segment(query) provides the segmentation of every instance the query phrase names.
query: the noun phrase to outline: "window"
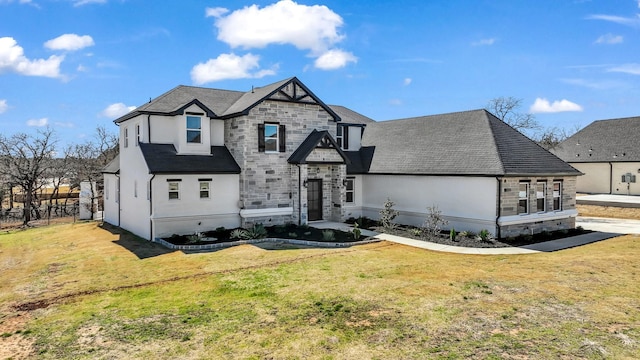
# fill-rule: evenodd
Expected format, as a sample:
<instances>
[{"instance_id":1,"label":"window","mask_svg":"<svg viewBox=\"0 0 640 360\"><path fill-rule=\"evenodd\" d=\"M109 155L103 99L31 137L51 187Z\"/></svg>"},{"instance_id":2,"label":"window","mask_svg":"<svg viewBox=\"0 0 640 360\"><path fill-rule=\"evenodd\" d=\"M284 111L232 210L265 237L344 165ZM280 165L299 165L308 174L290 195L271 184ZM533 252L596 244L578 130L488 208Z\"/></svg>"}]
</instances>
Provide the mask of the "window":
<instances>
[{"instance_id":1,"label":"window","mask_svg":"<svg viewBox=\"0 0 640 360\"><path fill-rule=\"evenodd\" d=\"M346 180L346 202L349 203L353 203L354 201L354 186L355 178L353 177L348 177Z\"/></svg>"},{"instance_id":2,"label":"window","mask_svg":"<svg viewBox=\"0 0 640 360\"><path fill-rule=\"evenodd\" d=\"M348 144L349 127L345 126L341 124L338 124L337 127L336 137L336 141L340 148L344 150L348 150L349 145Z\"/></svg>"},{"instance_id":3,"label":"window","mask_svg":"<svg viewBox=\"0 0 640 360\"><path fill-rule=\"evenodd\" d=\"M186 116L186 125L187 143L201 143L201 117L197 116Z\"/></svg>"},{"instance_id":4,"label":"window","mask_svg":"<svg viewBox=\"0 0 640 360\"><path fill-rule=\"evenodd\" d=\"M260 152L274 153L279 152L286 152L285 127L284 125L269 123L264 124L258 124L258 147Z\"/></svg>"},{"instance_id":5,"label":"window","mask_svg":"<svg viewBox=\"0 0 640 360\"><path fill-rule=\"evenodd\" d=\"M179 199L179 188L180 180L170 179L168 181L168 195L170 200L177 199Z\"/></svg>"},{"instance_id":6,"label":"window","mask_svg":"<svg viewBox=\"0 0 640 360\"><path fill-rule=\"evenodd\" d=\"M546 210L546 182L538 182L536 185L536 198L537 202L536 203L538 212L545 212Z\"/></svg>"},{"instance_id":7,"label":"window","mask_svg":"<svg viewBox=\"0 0 640 360\"><path fill-rule=\"evenodd\" d=\"M206 199L210 198L210 187L211 179L199 179L199 197L202 199Z\"/></svg>"},{"instance_id":8,"label":"window","mask_svg":"<svg viewBox=\"0 0 640 360\"><path fill-rule=\"evenodd\" d=\"M562 209L562 182L553 182L553 210L556 211L561 211Z\"/></svg>"},{"instance_id":9,"label":"window","mask_svg":"<svg viewBox=\"0 0 640 360\"><path fill-rule=\"evenodd\" d=\"M128 129L126 126L124 129L124 147L127 148L128 146Z\"/></svg>"},{"instance_id":10,"label":"window","mask_svg":"<svg viewBox=\"0 0 640 360\"><path fill-rule=\"evenodd\" d=\"M519 185L519 195L518 210L518 214L528 214L529 212L528 196L529 190L529 183L523 182L522 181Z\"/></svg>"},{"instance_id":11,"label":"window","mask_svg":"<svg viewBox=\"0 0 640 360\"><path fill-rule=\"evenodd\" d=\"M134 197L138 198L137 197L137 189L138 187L137 180L134 180Z\"/></svg>"},{"instance_id":12,"label":"window","mask_svg":"<svg viewBox=\"0 0 640 360\"><path fill-rule=\"evenodd\" d=\"M264 137L265 145L265 152L278 152L278 125L270 124L265 124L265 139Z\"/></svg>"},{"instance_id":13,"label":"window","mask_svg":"<svg viewBox=\"0 0 640 360\"><path fill-rule=\"evenodd\" d=\"M138 143L139 145L141 139L140 124L136 124L135 129L136 137L136 141L135 145L138 146Z\"/></svg>"},{"instance_id":14,"label":"window","mask_svg":"<svg viewBox=\"0 0 640 360\"><path fill-rule=\"evenodd\" d=\"M108 200L109 198L109 178L106 178L105 181L105 199Z\"/></svg>"}]
</instances>

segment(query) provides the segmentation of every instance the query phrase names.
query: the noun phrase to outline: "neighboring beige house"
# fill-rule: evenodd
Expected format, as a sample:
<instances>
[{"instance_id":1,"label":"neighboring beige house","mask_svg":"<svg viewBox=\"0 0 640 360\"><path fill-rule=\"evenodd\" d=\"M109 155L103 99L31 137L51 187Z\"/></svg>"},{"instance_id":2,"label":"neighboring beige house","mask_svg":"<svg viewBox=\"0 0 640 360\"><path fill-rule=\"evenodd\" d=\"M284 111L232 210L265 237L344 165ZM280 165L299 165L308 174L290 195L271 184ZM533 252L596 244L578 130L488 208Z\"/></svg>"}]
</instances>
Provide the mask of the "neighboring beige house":
<instances>
[{"instance_id":1,"label":"neighboring beige house","mask_svg":"<svg viewBox=\"0 0 640 360\"><path fill-rule=\"evenodd\" d=\"M578 170L585 174L577 180L577 193L604 194L640 195L640 117L630 117L626 118L595 121L564 141L551 151Z\"/></svg>"},{"instance_id":2,"label":"neighboring beige house","mask_svg":"<svg viewBox=\"0 0 640 360\"><path fill-rule=\"evenodd\" d=\"M229 228L260 223L268 225L290 222L302 224L320 220L343 221L350 217L367 216L376 219L386 199L391 198L400 212L399 222L419 225L424 222L428 207L436 205L455 230L488 230L497 237L575 227L575 182L579 172L486 111L479 110L401 120L378 122L344 107L326 105L295 77L246 92L179 86L116 120L120 130L120 155L105 170L105 220L147 239L214 229L220 226Z\"/></svg>"}]
</instances>

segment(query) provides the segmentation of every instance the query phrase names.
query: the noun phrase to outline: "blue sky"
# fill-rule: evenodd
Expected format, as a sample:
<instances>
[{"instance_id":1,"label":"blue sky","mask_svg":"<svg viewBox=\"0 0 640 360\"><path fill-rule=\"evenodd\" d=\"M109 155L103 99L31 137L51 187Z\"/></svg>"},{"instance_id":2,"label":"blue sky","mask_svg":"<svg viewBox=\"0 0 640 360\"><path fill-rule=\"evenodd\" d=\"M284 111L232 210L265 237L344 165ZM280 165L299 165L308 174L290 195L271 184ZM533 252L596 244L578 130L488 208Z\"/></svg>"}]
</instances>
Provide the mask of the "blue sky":
<instances>
[{"instance_id":1,"label":"blue sky","mask_svg":"<svg viewBox=\"0 0 640 360\"><path fill-rule=\"evenodd\" d=\"M328 104L341 104L377 120L383 120L484 108L492 97L511 96L522 99L522 112L533 112L543 126L575 129L596 120L640 115L640 0L496 0L492 1L444 0L347 1L329 0L235 1L39 0L0 0L0 132L6 136L18 132L34 132L45 125L55 128L61 143L82 142L100 124L115 132L114 118L181 84L246 91L295 75Z\"/></svg>"}]
</instances>

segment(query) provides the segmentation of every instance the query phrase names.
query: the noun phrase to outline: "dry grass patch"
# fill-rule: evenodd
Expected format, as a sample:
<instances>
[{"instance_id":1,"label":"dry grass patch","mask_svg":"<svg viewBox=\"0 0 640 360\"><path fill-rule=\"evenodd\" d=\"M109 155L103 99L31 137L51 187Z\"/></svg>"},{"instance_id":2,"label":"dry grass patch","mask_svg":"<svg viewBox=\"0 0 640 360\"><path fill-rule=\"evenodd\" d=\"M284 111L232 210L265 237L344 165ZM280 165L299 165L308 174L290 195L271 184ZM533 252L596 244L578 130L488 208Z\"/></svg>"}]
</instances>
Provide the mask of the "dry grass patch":
<instances>
[{"instance_id":1,"label":"dry grass patch","mask_svg":"<svg viewBox=\"0 0 640 360\"><path fill-rule=\"evenodd\" d=\"M167 251L127 234L113 233L89 223L28 231L0 236L0 292L2 297L0 329L19 314L31 316L21 326L21 333L0 338L0 348L14 339L26 339L34 357L46 359L69 358L103 359L124 357L164 359L271 358L275 359L460 358L636 358L640 351L640 287L640 237L626 236L559 252L516 256L485 256L438 253L382 242L348 249L267 250L247 245L209 253L188 254ZM36 299L50 299L30 311L17 311L15 306Z\"/></svg>"},{"instance_id":2,"label":"dry grass patch","mask_svg":"<svg viewBox=\"0 0 640 360\"><path fill-rule=\"evenodd\" d=\"M576 206L580 216L591 217L615 218L626 219L631 219L640 220L640 208L627 208L607 206L587 205L578 205Z\"/></svg>"}]
</instances>

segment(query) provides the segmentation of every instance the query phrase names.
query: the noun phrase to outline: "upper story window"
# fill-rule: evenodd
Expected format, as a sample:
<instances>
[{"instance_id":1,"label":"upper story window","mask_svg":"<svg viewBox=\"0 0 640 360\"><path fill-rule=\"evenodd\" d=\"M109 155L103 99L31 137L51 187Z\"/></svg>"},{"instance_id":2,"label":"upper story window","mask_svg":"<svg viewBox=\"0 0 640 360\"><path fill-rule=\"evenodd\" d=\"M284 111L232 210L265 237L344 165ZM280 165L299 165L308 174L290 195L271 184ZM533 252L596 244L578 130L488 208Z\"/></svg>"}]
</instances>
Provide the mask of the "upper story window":
<instances>
[{"instance_id":1,"label":"upper story window","mask_svg":"<svg viewBox=\"0 0 640 360\"><path fill-rule=\"evenodd\" d=\"M141 131L140 124L136 124L135 127L136 142L135 144L137 147L141 140Z\"/></svg>"},{"instance_id":2,"label":"upper story window","mask_svg":"<svg viewBox=\"0 0 640 360\"><path fill-rule=\"evenodd\" d=\"M562 182L558 181L553 183L553 210L556 211L561 211L562 209Z\"/></svg>"},{"instance_id":3,"label":"upper story window","mask_svg":"<svg viewBox=\"0 0 640 360\"><path fill-rule=\"evenodd\" d=\"M201 143L202 135L201 137L202 130L201 117L197 116L188 115L186 118L186 129L187 143Z\"/></svg>"},{"instance_id":4,"label":"upper story window","mask_svg":"<svg viewBox=\"0 0 640 360\"><path fill-rule=\"evenodd\" d=\"M346 151L349 147L349 127L341 124L337 124L336 135L336 141L340 148Z\"/></svg>"},{"instance_id":5,"label":"upper story window","mask_svg":"<svg viewBox=\"0 0 640 360\"><path fill-rule=\"evenodd\" d=\"M347 177L345 182L346 186L346 203L353 203L354 201L354 192L355 178L353 177Z\"/></svg>"},{"instance_id":6,"label":"upper story window","mask_svg":"<svg viewBox=\"0 0 640 360\"><path fill-rule=\"evenodd\" d=\"M285 125L270 123L266 123L264 124L258 124L258 145L260 152L274 153L279 152L286 152Z\"/></svg>"},{"instance_id":7,"label":"upper story window","mask_svg":"<svg viewBox=\"0 0 640 360\"><path fill-rule=\"evenodd\" d=\"M546 210L546 195L547 191L546 186L547 186L546 182L538 182L536 185L536 199L537 211L540 212L545 212Z\"/></svg>"},{"instance_id":8,"label":"upper story window","mask_svg":"<svg viewBox=\"0 0 640 360\"><path fill-rule=\"evenodd\" d=\"M176 179L169 179L168 182L168 198L171 200L176 200L180 199L180 181L182 180Z\"/></svg>"},{"instance_id":9,"label":"upper story window","mask_svg":"<svg viewBox=\"0 0 640 360\"><path fill-rule=\"evenodd\" d=\"M528 214L529 212L529 201L528 197L529 191L529 185L531 185L527 182L521 182L519 185L519 193L518 210L518 214Z\"/></svg>"},{"instance_id":10,"label":"upper story window","mask_svg":"<svg viewBox=\"0 0 640 360\"><path fill-rule=\"evenodd\" d=\"M127 148L128 146L129 138L128 133L128 129L126 126L124 129L124 147Z\"/></svg>"},{"instance_id":11,"label":"upper story window","mask_svg":"<svg viewBox=\"0 0 640 360\"><path fill-rule=\"evenodd\" d=\"M206 199L210 198L210 188L211 180L213 179L199 179L199 197L202 199Z\"/></svg>"}]
</instances>

